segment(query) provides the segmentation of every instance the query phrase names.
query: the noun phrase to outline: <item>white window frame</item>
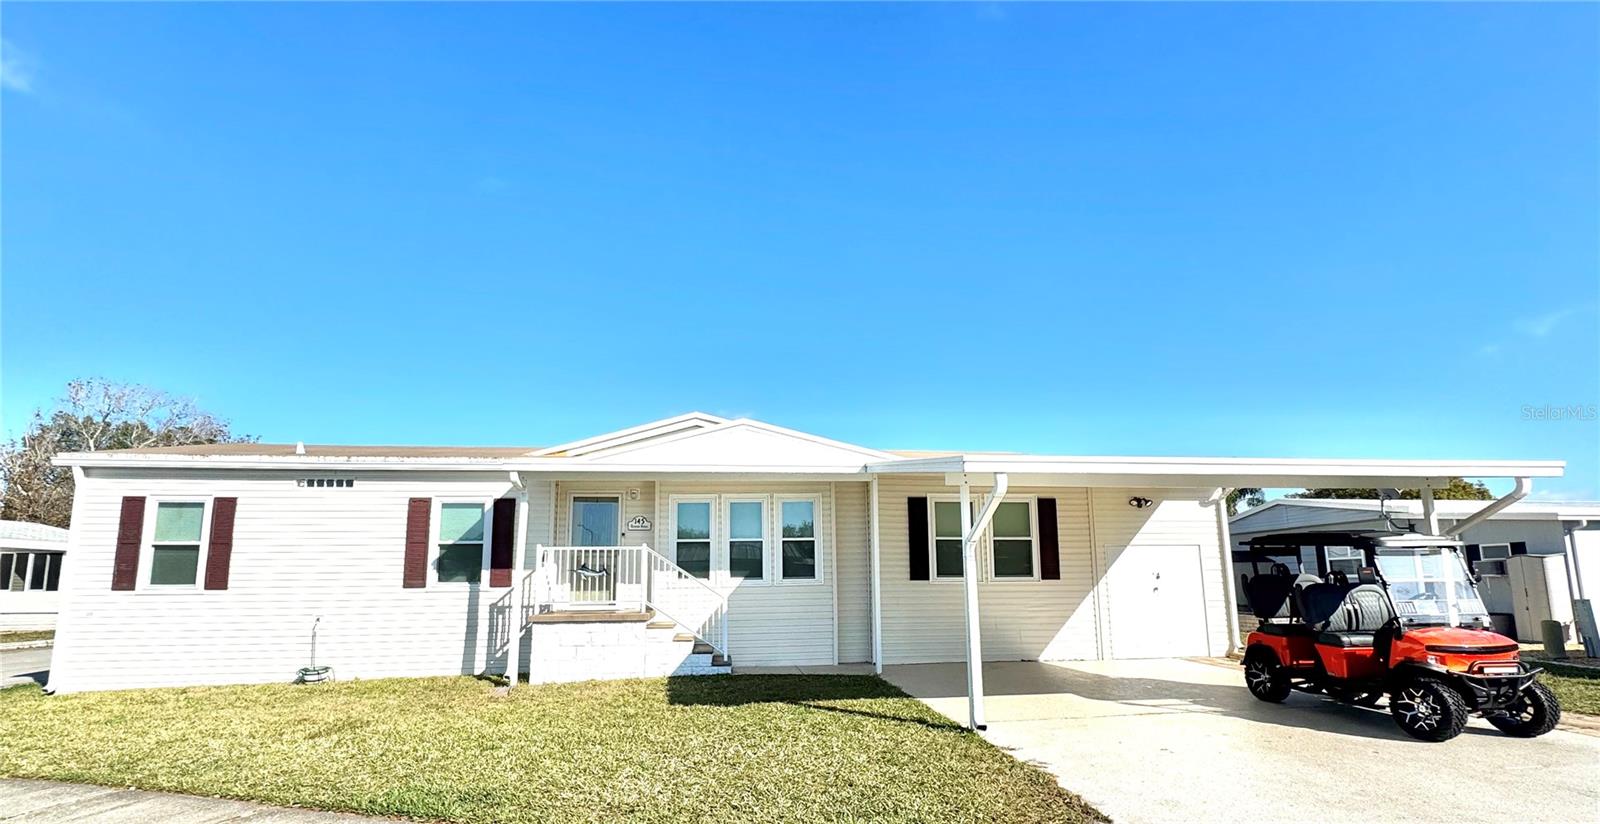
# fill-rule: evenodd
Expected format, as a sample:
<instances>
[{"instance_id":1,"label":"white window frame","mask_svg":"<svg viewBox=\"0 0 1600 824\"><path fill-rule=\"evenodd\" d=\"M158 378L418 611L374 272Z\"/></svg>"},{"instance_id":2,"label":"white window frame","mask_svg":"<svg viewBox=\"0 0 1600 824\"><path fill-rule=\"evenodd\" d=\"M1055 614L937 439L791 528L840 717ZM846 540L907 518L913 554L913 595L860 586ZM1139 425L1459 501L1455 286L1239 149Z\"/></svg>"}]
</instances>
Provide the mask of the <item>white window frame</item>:
<instances>
[{"instance_id":1,"label":"white window frame","mask_svg":"<svg viewBox=\"0 0 1600 824\"><path fill-rule=\"evenodd\" d=\"M712 494L673 494L668 496L669 518L666 538L671 542L671 561L680 568L678 552L678 507L680 503L708 503L708 523L710 531L708 538L708 577L695 579L711 583L718 579L718 550L720 530L718 521L720 517L718 495Z\"/></svg>"},{"instance_id":2,"label":"white window frame","mask_svg":"<svg viewBox=\"0 0 1600 824\"><path fill-rule=\"evenodd\" d=\"M1032 574L1028 576L1007 575L1002 577L995 570L994 543L995 539L993 520L983 534L981 545L988 560L984 566L988 582L997 583L1023 583L1040 581L1040 529L1036 495L1007 495L1002 498L1001 503L1026 503L1028 507L1032 558L1031 564ZM1005 540L1019 540L1014 537Z\"/></svg>"},{"instance_id":3,"label":"white window frame","mask_svg":"<svg viewBox=\"0 0 1600 824\"><path fill-rule=\"evenodd\" d=\"M960 496L955 494L932 494L927 496L928 504L927 510L928 558L929 582L961 582L964 575L940 575L938 571L937 544L939 537L937 533L936 506L937 502L955 503L959 510ZM974 496L971 506L976 510L979 505L978 497ZM976 521L976 511L972 519Z\"/></svg>"},{"instance_id":4,"label":"white window frame","mask_svg":"<svg viewBox=\"0 0 1600 824\"><path fill-rule=\"evenodd\" d=\"M712 577L729 586L771 586L779 576L773 560L781 560L781 550L778 546L777 505L773 495L757 493L724 493L716 496L720 500L715 507L714 521L720 520L723 526L721 541L713 541ZM735 539L732 534L731 507L732 503L759 503L762 507L763 576L741 578L731 575L731 544Z\"/></svg>"},{"instance_id":5,"label":"white window frame","mask_svg":"<svg viewBox=\"0 0 1600 824\"><path fill-rule=\"evenodd\" d=\"M812 586L824 584L828 579L825 567L826 546L824 539L822 497L817 494L776 494L772 497L770 531L773 537L771 543L772 570L773 580L780 586ZM782 508L783 502L802 501L811 503L813 510L813 535L810 539L814 547L814 577L790 578L784 576L782 570L782 543L785 539L782 533Z\"/></svg>"},{"instance_id":6,"label":"white window frame","mask_svg":"<svg viewBox=\"0 0 1600 824\"><path fill-rule=\"evenodd\" d=\"M493 497L439 497L434 499L432 506L429 550L428 555L428 587L471 588L488 588L487 576L489 571L493 530ZM438 576L438 563L441 553L442 510L445 504L479 504L484 512L484 530L478 582L441 581Z\"/></svg>"},{"instance_id":7,"label":"white window frame","mask_svg":"<svg viewBox=\"0 0 1600 824\"><path fill-rule=\"evenodd\" d=\"M137 589L152 592L202 592L207 567L213 510L213 496L151 496L146 499L146 509L141 538ZM155 584L150 581L153 566L154 546L154 536L159 513L159 506L164 503L198 503L203 505L198 556L194 583L188 584Z\"/></svg>"}]
</instances>

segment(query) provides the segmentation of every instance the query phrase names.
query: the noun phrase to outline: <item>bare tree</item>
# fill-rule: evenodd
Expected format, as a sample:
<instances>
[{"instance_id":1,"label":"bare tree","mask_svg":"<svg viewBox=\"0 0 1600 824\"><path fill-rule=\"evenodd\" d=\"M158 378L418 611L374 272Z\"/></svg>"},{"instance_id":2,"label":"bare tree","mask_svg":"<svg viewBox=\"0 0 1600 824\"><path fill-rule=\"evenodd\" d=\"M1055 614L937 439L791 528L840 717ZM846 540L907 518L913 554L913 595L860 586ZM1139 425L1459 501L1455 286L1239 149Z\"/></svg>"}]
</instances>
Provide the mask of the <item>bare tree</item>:
<instances>
[{"instance_id":1,"label":"bare tree","mask_svg":"<svg viewBox=\"0 0 1600 824\"><path fill-rule=\"evenodd\" d=\"M192 400L147 387L95 379L69 381L65 393L51 412L36 411L26 434L5 444L0 455L0 481L4 487L0 507L0 517L69 527L74 480L69 469L50 464L59 453L244 441L254 439L232 436L227 422L199 409Z\"/></svg>"}]
</instances>

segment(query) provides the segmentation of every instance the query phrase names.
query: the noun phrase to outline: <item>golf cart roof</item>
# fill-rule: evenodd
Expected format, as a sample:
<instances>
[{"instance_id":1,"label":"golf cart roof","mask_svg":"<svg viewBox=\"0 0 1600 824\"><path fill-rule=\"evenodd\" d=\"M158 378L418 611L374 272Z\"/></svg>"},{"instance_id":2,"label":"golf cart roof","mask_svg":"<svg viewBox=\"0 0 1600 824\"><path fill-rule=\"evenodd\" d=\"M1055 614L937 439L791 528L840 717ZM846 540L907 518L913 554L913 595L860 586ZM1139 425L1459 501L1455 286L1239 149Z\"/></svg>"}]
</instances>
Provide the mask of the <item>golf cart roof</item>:
<instances>
[{"instance_id":1,"label":"golf cart roof","mask_svg":"<svg viewBox=\"0 0 1600 824\"><path fill-rule=\"evenodd\" d=\"M1242 544L1252 552L1267 554L1273 549L1298 548L1302 546L1326 546L1349 547L1384 552L1397 552L1416 551L1447 546L1454 547L1464 546L1463 542L1455 538L1407 532L1385 532L1381 531L1353 532L1322 531L1270 534L1252 538Z\"/></svg>"}]
</instances>

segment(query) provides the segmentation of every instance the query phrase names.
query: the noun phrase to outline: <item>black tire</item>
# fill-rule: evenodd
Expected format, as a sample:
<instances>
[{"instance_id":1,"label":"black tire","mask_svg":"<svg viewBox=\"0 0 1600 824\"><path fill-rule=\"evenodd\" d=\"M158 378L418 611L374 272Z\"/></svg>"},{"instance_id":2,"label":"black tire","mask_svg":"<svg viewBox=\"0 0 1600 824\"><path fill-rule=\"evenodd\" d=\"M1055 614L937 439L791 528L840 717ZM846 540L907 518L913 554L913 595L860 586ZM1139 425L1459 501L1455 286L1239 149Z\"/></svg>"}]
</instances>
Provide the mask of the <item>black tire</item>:
<instances>
[{"instance_id":1,"label":"black tire","mask_svg":"<svg viewBox=\"0 0 1600 824\"><path fill-rule=\"evenodd\" d=\"M1543 684L1535 681L1522 691L1517 700L1504 714L1488 715L1487 719L1492 725L1510 736L1528 738L1536 737L1547 733L1557 725L1561 716L1561 707L1555 695Z\"/></svg>"},{"instance_id":2,"label":"black tire","mask_svg":"<svg viewBox=\"0 0 1600 824\"><path fill-rule=\"evenodd\" d=\"M1245 676L1247 688L1259 700L1274 703L1283 703L1292 690L1288 673L1271 652L1257 650L1248 655L1245 662Z\"/></svg>"},{"instance_id":3,"label":"black tire","mask_svg":"<svg viewBox=\"0 0 1600 824\"><path fill-rule=\"evenodd\" d=\"M1410 680L1395 690L1390 699L1391 713L1398 726L1408 734L1418 739L1433 742L1440 742L1452 739L1463 731L1469 716L1469 709L1463 697L1448 685L1434 679L1419 678Z\"/></svg>"}]
</instances>

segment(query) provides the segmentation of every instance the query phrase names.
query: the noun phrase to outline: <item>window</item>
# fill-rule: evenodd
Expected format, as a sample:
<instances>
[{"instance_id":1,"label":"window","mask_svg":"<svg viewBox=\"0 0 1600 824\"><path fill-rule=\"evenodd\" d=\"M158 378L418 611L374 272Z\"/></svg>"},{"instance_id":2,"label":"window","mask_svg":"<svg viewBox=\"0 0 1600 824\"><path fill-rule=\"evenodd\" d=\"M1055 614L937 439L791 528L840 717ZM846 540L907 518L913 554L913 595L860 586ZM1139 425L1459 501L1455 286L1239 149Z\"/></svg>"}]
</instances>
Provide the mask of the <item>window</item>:
<instances>
[{"instance_id":1,"label":"window","mask_svg":"<svg viewBox=\"0 0 1600 824\"><path fill-rule=\"evenodd\" d=\"M994 578L1033 578L1035 574L1035 546L1033 530L1034 515L1032 500L1019 501L1002 501L996 509L991 523L992 547L992 572Z\"/></svg>"},{"instance_id":2,"label":"window","mask_svg":"<svg viewBox=\"0 0 1600 824\"><path fill-rule=\"evenodd\" d=\"M57 591L59 584L59 579L63 554L58 552L0 552L0 591Z\"/></svg>"},{"instance_id":3,"label":"window","mask_svg":"<svg viewBox=\"0 0 1600 824\"><path fill-rule=\"evenodd\" d=\"M934 546L934 575L939 578L961 577L963 573L962 552L962 534L959 501L932 501L931 514L933 521L932 533Z\"/></svg>"},{"instance_id":4,"label":"window","mask_svg":"<svg viewBox=\"0 0 1600 824\"><path fill-rule=\"evenodd\" d=\"M1365 563L1364 554L1362 550L1350 547L1325 547L1328 571L1343 571L1353 582L1357 578L1360 569Z\"/></svg>"},{"instance_id":5,"label":"window","mask_svg":"<svg viewBox=\"0 0 1600 824\"><path fill-rule=\"evenodd\" d=\"M753 500L730 499L727 503L728 549L728 574L732 579L765 579L766 533L765 498Z\"/></svg>"},{"instance_id":6,"label":"window","mask_svg":"<svg viewBox=\"0 0 1600 824\"><path fill-rule=\"evenodd\" d=\"M437 547L438 552L435 564L436 578L439 583L459 583L480 584L482 570L485 565L485 544L487 508L484 502L442 502L439 509Z\"/></svg>"},{"instance_id":7,"label":"window","mask_svg":"<svg viewBox=\"0 0 1600 824\"><path fill-rule=\"evenodd\" d=\"M1475 566L1476 571L1482 575L1507 575L1507 560L1511 557L1510 544L1485 544L1480 546L1480 559Z\"/></svg>"},{"instance_id":8,"label":"window","mask_svg":"<svg viewBox=\"0 0 1600 824\"><path fill-rule=\"evenodd\" d=\"M781 577L784 581L820 579L816 529L816 502L812 499L786 499L779 502L780 515L781 547Z\"/></svg>"},{"instance_id":9,"label":"window","mask_svg":"<svg viewBox=\"0 0 1600 824\"><path fill-rule=\"evenodd\" d=\"M712 502L708 499L676 501L674 505L674 524L675 556L677 565L695 577L704 579L710 577L711 565L711 522Z\"/></svg>"},{"instance_id":10,"label":"window","mask_svg":"<svg viewBox=\"0 0 1600 824\"><path fill-rule=\"evenodd\" d=\"M148 584L153 587L194 587L199 579L207 504L203 501L161 501L156 503L156 511L149 546Z\"/></svg>"},{"instance_id":11,"label":"window","mask_svg":"<svg viewBox=\"0 0 1600 824\"><path fill-rule=\"evenodd\" d=\"M609 495L605 496L573 496L571 505L570 534L572 546L593 547L610 547L619 545L622 505L620 496Z\"/></svg>"}]
</instances>

